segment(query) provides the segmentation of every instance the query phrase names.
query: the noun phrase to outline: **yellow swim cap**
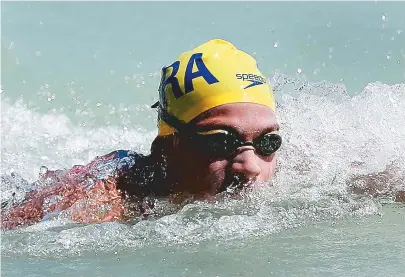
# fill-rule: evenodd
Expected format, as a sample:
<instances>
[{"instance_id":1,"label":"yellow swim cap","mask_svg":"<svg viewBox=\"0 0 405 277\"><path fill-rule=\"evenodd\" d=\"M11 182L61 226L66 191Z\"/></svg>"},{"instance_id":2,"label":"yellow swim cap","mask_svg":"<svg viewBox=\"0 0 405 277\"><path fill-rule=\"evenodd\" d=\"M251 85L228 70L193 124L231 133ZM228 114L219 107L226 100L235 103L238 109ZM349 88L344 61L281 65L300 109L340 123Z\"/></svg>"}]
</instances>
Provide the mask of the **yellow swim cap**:
<instances>
[{"instance_id":1,"label":"yellow swim cap","mask_svg":"<svg viewBox=\"0 0 405 277\"><path fill-rule=\"evenodd\" d=\"M266 77L258 70L256 61L253 57L238 49L232 43L219 39L213 39L188 52L182 53L174 63L162 69L162 76L159 91L159 106L175 117L187 123L200 114L212 108L229 103L255 103L265 105L275 111L275 102L273 92ZM158 120L159 136L168 135L176 131L164 121Z\"/></svg>"}]
</instances>

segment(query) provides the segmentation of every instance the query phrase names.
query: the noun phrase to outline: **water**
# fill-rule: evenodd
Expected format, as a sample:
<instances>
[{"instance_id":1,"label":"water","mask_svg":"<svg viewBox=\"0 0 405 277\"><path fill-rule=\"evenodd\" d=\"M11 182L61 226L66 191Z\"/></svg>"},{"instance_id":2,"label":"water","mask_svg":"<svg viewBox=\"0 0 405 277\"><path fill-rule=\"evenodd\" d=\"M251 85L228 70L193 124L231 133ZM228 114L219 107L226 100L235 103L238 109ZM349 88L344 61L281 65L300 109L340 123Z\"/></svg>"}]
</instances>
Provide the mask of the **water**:
<instances>
[{"instance_id":1,"label":"water","mask_svg":"<svg viewBox=\"0 0 405 277\"><path fill-rule=\"evenodd\" d=\"M40 223L20 230L2 232L2 273L6 276L241 276L401 276L405 265L404 206L387 198L372 199L347 193L347 184L353 174L365 174L383 170L390 162L405 169L405 49L405 32L404 3L367 2L223 3L136 3L2 2L2 34L1 173L4 177L1 189L2 199L9 199L14 191L22 199L27 188L23 180L35 181L42 165L55 169L89 162L95 156L117 149L132 149L148 154L151 141L156 134L156 112L148 108L156 99L160 68L173 61L179 53L215 37L227 39L256 57L262 70L274 86L279 107L278 114L285 142L280 154L278 176L266 187L250 193L242 200L221 199L216 203L197 203L185 206L177 212L131 225L113 223L77 225L62 219ZM169 207L165 203L160 203L163 215ZM353 168L354 162L363 166Z\"/></svg>"}]
</instances>

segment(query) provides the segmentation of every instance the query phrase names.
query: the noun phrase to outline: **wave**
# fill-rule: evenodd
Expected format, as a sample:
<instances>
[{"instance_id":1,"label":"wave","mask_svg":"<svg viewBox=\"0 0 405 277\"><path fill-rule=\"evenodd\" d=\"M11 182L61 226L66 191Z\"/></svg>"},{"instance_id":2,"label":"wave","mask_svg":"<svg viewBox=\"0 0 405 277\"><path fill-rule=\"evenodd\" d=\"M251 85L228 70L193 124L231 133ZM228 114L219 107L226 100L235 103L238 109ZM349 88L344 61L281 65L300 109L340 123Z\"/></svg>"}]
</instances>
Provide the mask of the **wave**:
<instances>
[{"instance_id":1,"label":"wave","mask_svg":"<svg viewBox=\"0 0 405 277\"><path fill-rule=\"evenodd\" d=\"M2 232L2 255L28 254L34 256L55 256L78 255L92 250L113 251L118 248L137 248L152 244L198 243L205 240L227 240L260 234L269 234L315 222L339 220L346 217L362 217L379 214L382 210L379 200L353 195L347 190L347 182L353 174L365 174L384 170L389 164L394 164L399 168L405 169L405 92L405 84L388 85L377 82L368 84L361 93L351 97L343 86L331 84L327 82L313 83L278 74L271 78L278 98L278 112L284 144L280 151L276 178L265 187L248 193L241 199L222 199L214 204L203 202L189 204L170 214L164 213L173 208L161 201L162 217L130 224L110 223L80 225L61 219L43 222L22 229ZM132 149L144 153L149 152L149 145L156 133L116 126L84 127L75 126L66 115L53 113L43 115L31 110L21 101L10 103L3 101L1 105L2 142L1 146L2 202L17 194L22 199L29 182L35 180L41 166L45 165L50 168L65 168L90 161L93 157L115 149Z\"/></svg>"}]
</instances>

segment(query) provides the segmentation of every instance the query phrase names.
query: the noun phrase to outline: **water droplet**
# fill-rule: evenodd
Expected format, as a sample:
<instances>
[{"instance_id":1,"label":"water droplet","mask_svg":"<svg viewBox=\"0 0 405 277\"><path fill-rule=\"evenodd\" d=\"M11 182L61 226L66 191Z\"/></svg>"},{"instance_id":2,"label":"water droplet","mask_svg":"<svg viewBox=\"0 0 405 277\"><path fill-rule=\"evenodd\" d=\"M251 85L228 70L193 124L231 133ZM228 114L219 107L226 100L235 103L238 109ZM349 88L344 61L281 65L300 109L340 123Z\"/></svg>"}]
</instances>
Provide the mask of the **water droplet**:
<instances>
[{"instance_id":1,"label":"water droplet","mask_svg":"<svg viewBox=\"0 0 405 277\"><path fill-rule=\"evenodd\" d=\"M46 166L41 166L39 172L39 174L43 175L47 173L48 169Z\"/></svg>"}]
</instances>

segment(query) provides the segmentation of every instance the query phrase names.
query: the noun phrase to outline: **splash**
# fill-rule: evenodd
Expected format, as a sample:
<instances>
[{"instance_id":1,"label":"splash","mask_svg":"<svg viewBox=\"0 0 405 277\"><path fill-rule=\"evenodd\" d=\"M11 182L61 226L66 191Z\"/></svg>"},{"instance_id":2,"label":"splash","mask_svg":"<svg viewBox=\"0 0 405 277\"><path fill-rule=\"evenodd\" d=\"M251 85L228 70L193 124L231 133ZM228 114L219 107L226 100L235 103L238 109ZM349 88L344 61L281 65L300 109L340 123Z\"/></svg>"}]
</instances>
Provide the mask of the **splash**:
<instances>
[{"instance_id":1,"label":"splash","mask_svg":"<svg viewBox=\"0 0 405 277\"><path fill-rule=\"evenodd\" d=\"M389 85L378 83L368 84L360 94L350 97L344 87L327 83L312 83L276 74L272 79L279 97L278 112L284 144L279 155L277 177L266 186L250 192L240 199L221 198L215 203L199 202L180 207L171 207L163 201L158 202L158 216L150 220L135 222L131 224L109 223L85 225L78 225L62 219L42 222L26 228L2 233L2 255L60 256L81 255L90 251L112 251L144 247L148 245L193 244L208 240L233 240L249 236L269 234L318 222L336 221L346 217L363 217L381 213L381 204L377 200L353 195L347 190L347 182L352 175L369 173L384 170L389 163L405 169L405 127L405 84ZM155 134L134 130L124 130L118 127L104 127L88 129L73 126L67 117L55 114L43 115L30 111L22 102L12 104L2 103L2 175L15 171L23 176L2 177L2 201L16 195L22 198L28 183L22 179L34 179L41 165L57 168L65 168L75 164L85 163L95 156L113 149L131 148L146 153L150 142Z\"/></svg>"}]
</instances>

